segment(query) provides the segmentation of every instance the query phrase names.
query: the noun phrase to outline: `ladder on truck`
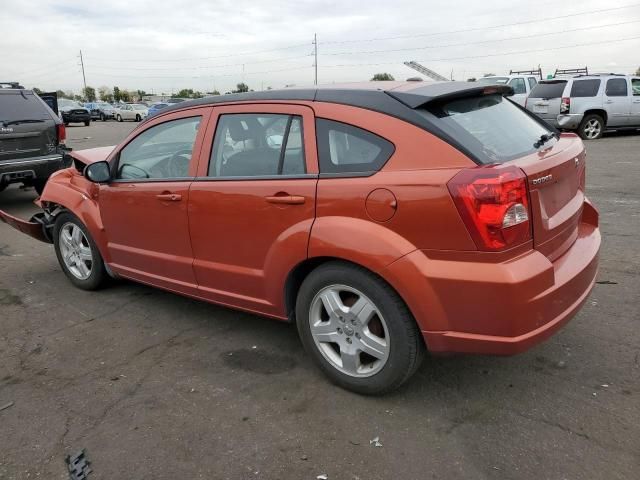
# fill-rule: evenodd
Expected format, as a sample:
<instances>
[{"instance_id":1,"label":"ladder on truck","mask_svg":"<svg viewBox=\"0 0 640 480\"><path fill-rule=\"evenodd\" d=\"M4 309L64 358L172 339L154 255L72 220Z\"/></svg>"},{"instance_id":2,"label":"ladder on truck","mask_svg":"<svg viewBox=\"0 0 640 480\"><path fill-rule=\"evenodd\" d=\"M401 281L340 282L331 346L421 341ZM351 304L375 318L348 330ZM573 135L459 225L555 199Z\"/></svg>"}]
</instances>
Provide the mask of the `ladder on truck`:
<instances>
[{"instance_id":1,"label":"ladder on truck","mask_svg":"<svg viewBox=\"0 0 640 480\"><path fill-rule=\"evenodd\" d=\"M408 61L403 63L404 65L415 70L424 75L436 81L449 81L451 80L422 65L414 61Z\"/></svg>"},{"instance_id":2,"label":"ladder on truck","mask_svg":"<svg viewBox=\"0 0 640 480\"><path fill-rule=\"evenodd\" d=\"M586 65L585 67L565 69L556 69L553 77L555 78L561 76L568 76L585 75L589 75L588 68Z\"/></svg>"},{"instance_id":3,"label":"ladder on truck","mask_svg":"<svg viewBox=\"0 0 640 480\"><path fill-rule=\"evenodd\" d=\"M520 70L514 71L516 70L510 70L510 75L533 75L538 76L541 80L542 78L542 73L541 68L537 68L539 69L525 70Z\"/></svg>"}]
</instances>

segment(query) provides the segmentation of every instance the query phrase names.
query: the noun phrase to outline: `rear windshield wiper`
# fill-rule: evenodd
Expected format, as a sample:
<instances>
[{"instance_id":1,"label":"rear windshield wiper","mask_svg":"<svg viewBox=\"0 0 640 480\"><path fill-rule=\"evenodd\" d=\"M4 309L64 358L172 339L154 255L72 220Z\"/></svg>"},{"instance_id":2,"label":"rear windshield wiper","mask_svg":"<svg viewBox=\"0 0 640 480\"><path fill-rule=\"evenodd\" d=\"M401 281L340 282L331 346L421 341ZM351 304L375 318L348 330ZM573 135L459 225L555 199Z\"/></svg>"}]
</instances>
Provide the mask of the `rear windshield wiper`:
<instances>
[{"instance_id":1,"label":"rear windshield wiper","mask_svg":"<svg viewBox=\"0 0 640 480\"><path fill-rule=\"evenodd\" d=\"M21 119L23 120L4 121L0 121L1 124L2 122L5 126L10 125L15 125L25 123L41 123L46 121L43 119Z\"/></svg>"},{"instance_id":2,"label":"rear windshield wiper","mask_svg":"<svg viewBox=\"0 0 640 480\"><path fill-rule=\"evenodd\" d=\"M554 138L556 138L556 134L554 133L551 133L547 134L542 134L539 138L533 145L533 147L537 149L543 145L548 141Z\"/></svg>"}]
</instances>

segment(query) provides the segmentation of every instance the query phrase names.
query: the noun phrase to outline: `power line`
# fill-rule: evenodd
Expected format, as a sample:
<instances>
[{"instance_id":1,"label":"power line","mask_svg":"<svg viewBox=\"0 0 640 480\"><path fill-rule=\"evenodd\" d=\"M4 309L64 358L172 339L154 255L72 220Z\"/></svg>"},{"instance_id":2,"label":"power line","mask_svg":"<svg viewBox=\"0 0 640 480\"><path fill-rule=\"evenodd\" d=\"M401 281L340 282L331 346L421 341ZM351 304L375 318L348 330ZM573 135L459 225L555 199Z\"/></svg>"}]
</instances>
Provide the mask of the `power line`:
<instances>
[{"instance_id":1,"label":"power line","mask_svg":"<svg viewBox=\"0 0 640 480\"><path fill-rule=\"evenodd\" d=\"M581 12L558 16L554 16L518 22L480 27L476 27L454 30L427 33L373 38L356 40L328 41L322 43L326 45L331 44L341 44L367 42L390 40L410 38L427 37L460 33L464 33L504 27L523 25L548 21L562 19L591 14L618 10L640 6L640 2L623 6Z\"/></svg>"},{"instance_id":2,"label":"power line","mask_svg":"<svg viewBox=\"0 0 640 480\"><path fill-rule=\"evenodd\" d=\"M522 36L508 37L497 39L455 43L449 44L433 45L418 47L414 47L391 49L374 50L366 51L349 51L324 53L325 56L354 55L352 54L372 54L420 50L429 49L444 48L482 44L532 38L536 38L544 36L565 34L572 32L616 26L626 25L640 22L640 18L636 20L595 26L582 27L573 29L543 33L526 35Z\"/></svg>"}]
</instances>

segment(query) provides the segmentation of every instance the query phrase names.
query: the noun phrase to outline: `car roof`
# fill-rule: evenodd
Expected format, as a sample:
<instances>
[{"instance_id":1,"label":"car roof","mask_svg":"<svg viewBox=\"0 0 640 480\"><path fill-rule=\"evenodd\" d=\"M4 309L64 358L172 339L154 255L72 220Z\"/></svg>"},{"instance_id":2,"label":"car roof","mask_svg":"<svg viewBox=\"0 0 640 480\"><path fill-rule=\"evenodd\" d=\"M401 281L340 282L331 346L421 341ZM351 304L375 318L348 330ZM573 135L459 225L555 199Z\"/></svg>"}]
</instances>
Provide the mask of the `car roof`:
<instances>
[{"instance_id":1,"label":"car roof","mask_svg":"<svg viewBox=\"0 0 640 480\"><path fill-rule=\"evenodd\" d=\"M313 87L295 87L276 90L228 94L191 100L172 105L162 112L166 113L201 106L213 105L221 103L272 101L312 101L342 104L370 109L402 118L402 105L411 109L416 109L436 99L477 94L483 92L488 88L494 89L498 93L506 94L512 92L512 88L506 85L496 86L479 85L474 82L449 81L445 82L405 82L383 81L328 85Z\"/></svg>"}]
</instances>

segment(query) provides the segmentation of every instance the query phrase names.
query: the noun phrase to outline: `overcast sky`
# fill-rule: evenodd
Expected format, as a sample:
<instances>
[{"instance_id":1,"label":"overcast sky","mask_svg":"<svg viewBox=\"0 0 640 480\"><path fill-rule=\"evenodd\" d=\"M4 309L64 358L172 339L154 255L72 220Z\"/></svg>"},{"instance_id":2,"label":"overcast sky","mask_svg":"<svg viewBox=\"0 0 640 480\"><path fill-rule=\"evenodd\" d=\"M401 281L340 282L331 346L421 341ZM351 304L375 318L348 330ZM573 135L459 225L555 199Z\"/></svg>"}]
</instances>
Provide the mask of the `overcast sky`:
<instances>
[{"instance_id":1,"label":"overcast sky","mask_svg":"<svg viewBox=\"0 0 640 480\"><path fill-rule=\"evenodd\" d=\"M65 0L36 0L5 3L0 10L0 30L4 41L0 61L0 81L20 81L25 87L81 91L82 81L78 52L83 51L87 84L97 88L103 85L158 93L176 91L183 88L226 91L242 80L254 89L279 88L288 84L305 85L313 84L313 34L318 33L319 83L367 80L377 72L389 72L398 80L418 75L402 63L413 59L444 75L460 80L486 73L505 74L511 69L523 69L541 65L545 75L556 69L588 65L591 70L633 72L640 66L640 3L632 0L563 2L555 0L497 2L465 0L432 1L424 0L313 1L301 0L242 1L238 0L112 0L108 2Z\"/></svg>"}]
</instances>

